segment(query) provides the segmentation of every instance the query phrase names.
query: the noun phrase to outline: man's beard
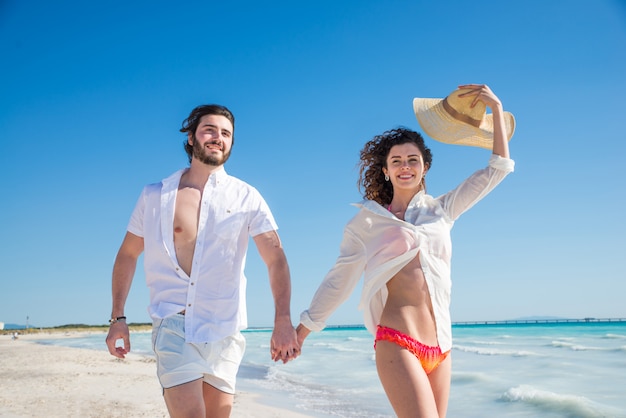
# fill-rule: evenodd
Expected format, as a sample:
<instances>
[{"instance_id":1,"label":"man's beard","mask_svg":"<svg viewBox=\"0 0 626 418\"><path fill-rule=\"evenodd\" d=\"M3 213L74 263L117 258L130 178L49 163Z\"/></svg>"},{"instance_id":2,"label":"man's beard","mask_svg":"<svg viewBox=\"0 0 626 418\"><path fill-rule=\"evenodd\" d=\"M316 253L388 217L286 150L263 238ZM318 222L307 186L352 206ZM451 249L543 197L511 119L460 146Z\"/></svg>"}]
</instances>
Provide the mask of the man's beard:
<instances>
[{"instance_id":1,"label":"man's beard","mask_svg":"<svg viewBox=\"0 0 626 418\"><path fill-rule=\"evenodd\" d=\"M230 150L227 152L223 152L222 158L212 154L208 154L204 147L199 144L199 143L194 136L193 141L193 156L201 162L207 165L214 166L220 166L224 164L229 159L230 155Z\"/></svg>"}]
</instances>

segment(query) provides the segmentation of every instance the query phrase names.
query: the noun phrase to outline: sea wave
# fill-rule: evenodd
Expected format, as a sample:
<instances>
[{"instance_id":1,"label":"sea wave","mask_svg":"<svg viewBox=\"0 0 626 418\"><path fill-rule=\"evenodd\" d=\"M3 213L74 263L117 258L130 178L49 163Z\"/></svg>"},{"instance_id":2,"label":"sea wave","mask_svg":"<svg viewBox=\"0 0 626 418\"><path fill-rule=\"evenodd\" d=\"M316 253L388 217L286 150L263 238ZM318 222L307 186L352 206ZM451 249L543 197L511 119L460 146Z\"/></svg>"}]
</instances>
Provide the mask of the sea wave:
<instances>
[{"instance_id":1,"label":"sea wave","mask_svg":"<svg viewBox=\"0 0 626 418\"><path fill-rule=\"evenodd\" d=\"M267 389L274 390L279 390L290 393L290 397L297 400L297 407L304 410L329 415L353 418L369 417L390 418L391 416L376 409L376 403L366 405L366 400L376 398L369 388L347 388L327 385L307 380L306 382L301 375L288 372L283 368L270 367L265 379L257 383ZM383 395L377 393L378 398Z\"/></svg>"},{"instance_id":2,"label":"sea wave","mask_svg":"<svg viewBox=\"0 0 626 418\"><path fill-rule=\"evenodd\" d=\"M509 343L507 342L503 342L491 340L481 340L467 339L462 341L464 344L477 345L508 345Z\"/></svg>"},{"instance_id":3,"label":"sea wave","mask_svg":"<svg viewBox=\"0 0 626 418\"><path fill-rule=\"evenodd\" d=\"M371 341L372 339L372 338L354 337L347 337L346 340L349 341L360 342L364 342Z\"/></svg>"},{"instance_id":4,"label":"sea wave","mask_svg":"<svg viewBox=\"0 0 626 418\"><path fill-rule=\"evenodd\" d=\"M474 347L461 345L453 345L453 349L465 352L472 353L480 355L495 356L504 356L521 357L534 356L539 355L531 351L523 350L508 350L489 348Z\"/></svg>"},{"instance_id":5,"label":"sea wave","mask_svg":"<svg viewBox=\"0 0 626 418\"><path fill-rule=\"evenodd\" d=\"M595 347L589 346L585 346L564 341L555 340L550 343L550 346L558 348L567 348L576 351L606 351L609 349L605 348Z\"/></svg>"},{"instance_id":6,"label":"sea wave","mask_svg":"<svg viewBox=\"0 0 626 418\"><path fill-rule=\"evenodd\" d=\"M367 353L370 353L371 350L366 350L362 348L356 347L350 347L343 345L339 342L336 343L334 342L329 343L325 342L315 342L311 344L315 347L322 347L336 351L341 352ZM369 347L368 345L364 347Z\"/></svg>"},{"instance_id":7,"label":"sea wave","mask_svg":"<svg viewBox=\"0 0 626 418\"><path fill-rule=\"evenodd\" d=\"M609 339L626 339L626 335L610 333L606 333L602 338Z\"/></svg>"},{"instance_id":8,"label":"sea wave","mask_svg":"<svg viewBox=\"0 0 626 418\"><path fill-rule=\"evenodd\" d=\"M508 390L501 396L501 401L512 402L521 402L533 407L538 410L538 414L545 413L558 413L570 418L600 418L605 417L622 418L626 417L626 411L592 401L586 397L567 394L560 394L552 392L540 390L528 385L521 385Z\"/></svg>"}]
</instances>

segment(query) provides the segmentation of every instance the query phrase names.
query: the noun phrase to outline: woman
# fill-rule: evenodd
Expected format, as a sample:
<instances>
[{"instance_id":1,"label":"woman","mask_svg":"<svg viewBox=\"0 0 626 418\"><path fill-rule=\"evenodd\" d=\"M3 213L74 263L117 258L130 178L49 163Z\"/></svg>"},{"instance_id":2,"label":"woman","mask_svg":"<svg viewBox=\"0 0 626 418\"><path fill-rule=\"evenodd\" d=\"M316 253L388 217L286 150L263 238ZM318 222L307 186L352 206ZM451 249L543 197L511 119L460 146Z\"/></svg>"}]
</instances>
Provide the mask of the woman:
<instances>
[{"instance_id":1,"label":"woman","mask_svg":"<svg viewBox=\"0 0 626 418\"><path fill-rule=\"evenodd\" d=\"M426 194L425 177L432 163L432 155L420 134L404 128L388 131L366 143L360 154L360 184L365 190L359 213L346 225L338 259L318 289L308 310L304 311L297 329L300 346L311 332L323 329L327 319L350 295L363 274L364 282L361 303L366 327L375 337L376 364L379 377L395 413L400 417L445 417L447 408L451 377L450 262L451 250L450 231L456 219L494 188L515 166L509 158L508 142L514 130L514 117L504 110L500 101L487 85L462 85L445 99L414 99L414 109L419 122L430 136L443 142L492 148L493 153L486 168L479 170L453 190L437 198ZM489 116L484 113L486 105L493 111Z\"/></svg>"}]
</instances>

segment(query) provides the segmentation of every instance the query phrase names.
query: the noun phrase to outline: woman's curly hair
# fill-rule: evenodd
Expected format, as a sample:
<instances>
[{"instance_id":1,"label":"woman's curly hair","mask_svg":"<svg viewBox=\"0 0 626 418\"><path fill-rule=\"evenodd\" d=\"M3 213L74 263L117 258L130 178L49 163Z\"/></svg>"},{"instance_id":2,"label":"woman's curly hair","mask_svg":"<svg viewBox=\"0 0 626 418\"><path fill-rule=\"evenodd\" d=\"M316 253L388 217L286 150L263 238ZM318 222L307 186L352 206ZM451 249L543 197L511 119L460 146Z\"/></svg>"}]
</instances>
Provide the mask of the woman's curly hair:
<instances>
[{"instance_id":1,"label":"woman's curly hair","mask_svg":"<svg viewBox=\"0 0 626 418\"><path fill-rule=\"evenodd\" d=\"M372 140L368 141L360 152L359 173L358 186L360 190L364 189L364 198L375 201L384 206L391 203L393 196L393 187L390 181L385 181L383 170L386 166L386 160L392 147L399 144L411 143L415 144L421 152L425 166L430 168L432 163L432 154L429 148L425 145L423 137L418 133L409 129L400 127L399 128L387 131L380 135L375 136ZM424 180L424 190L426 186Z\"/></svg>"}]
</instances>

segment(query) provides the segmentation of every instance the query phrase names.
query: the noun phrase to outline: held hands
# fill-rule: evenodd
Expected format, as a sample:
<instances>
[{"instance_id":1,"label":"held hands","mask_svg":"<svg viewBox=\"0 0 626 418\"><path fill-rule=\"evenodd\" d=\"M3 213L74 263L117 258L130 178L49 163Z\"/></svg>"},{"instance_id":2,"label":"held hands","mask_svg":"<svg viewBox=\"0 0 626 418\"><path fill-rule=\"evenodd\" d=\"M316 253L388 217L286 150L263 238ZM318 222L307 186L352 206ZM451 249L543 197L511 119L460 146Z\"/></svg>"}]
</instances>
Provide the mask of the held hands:
<instances>
[{"instance_id":1,"label":"held hands","mask_svg":"<svg viewBox=\"0 0 626 418\"><path fill-rule=\"evenodd\" d=\"M301 353L301 349L303 345L304 341L311 331L303 325L299 324L295 331L296 331L297 348L290 352L288 350L282 354L286 354L281 356L281 351L277 349L273 342L274 340L272 337L271 355L273 360L276 361L282 360L284 364L285 363L298 357Z\"/></svg>"},{"instance_id":2,"label":"held hands","mask_svg":"<svg viewBox=\"0 0 626 418\"><path fill-rule=\"evenodd\" d=\"M300 353L300 346L297 339L296 332L291 323L291 319L287 317L286 320L276 320L270 343L270 351L271 359L277 362L281 360L284 364L298 357Z\"/></svg>"}]
</instances>

